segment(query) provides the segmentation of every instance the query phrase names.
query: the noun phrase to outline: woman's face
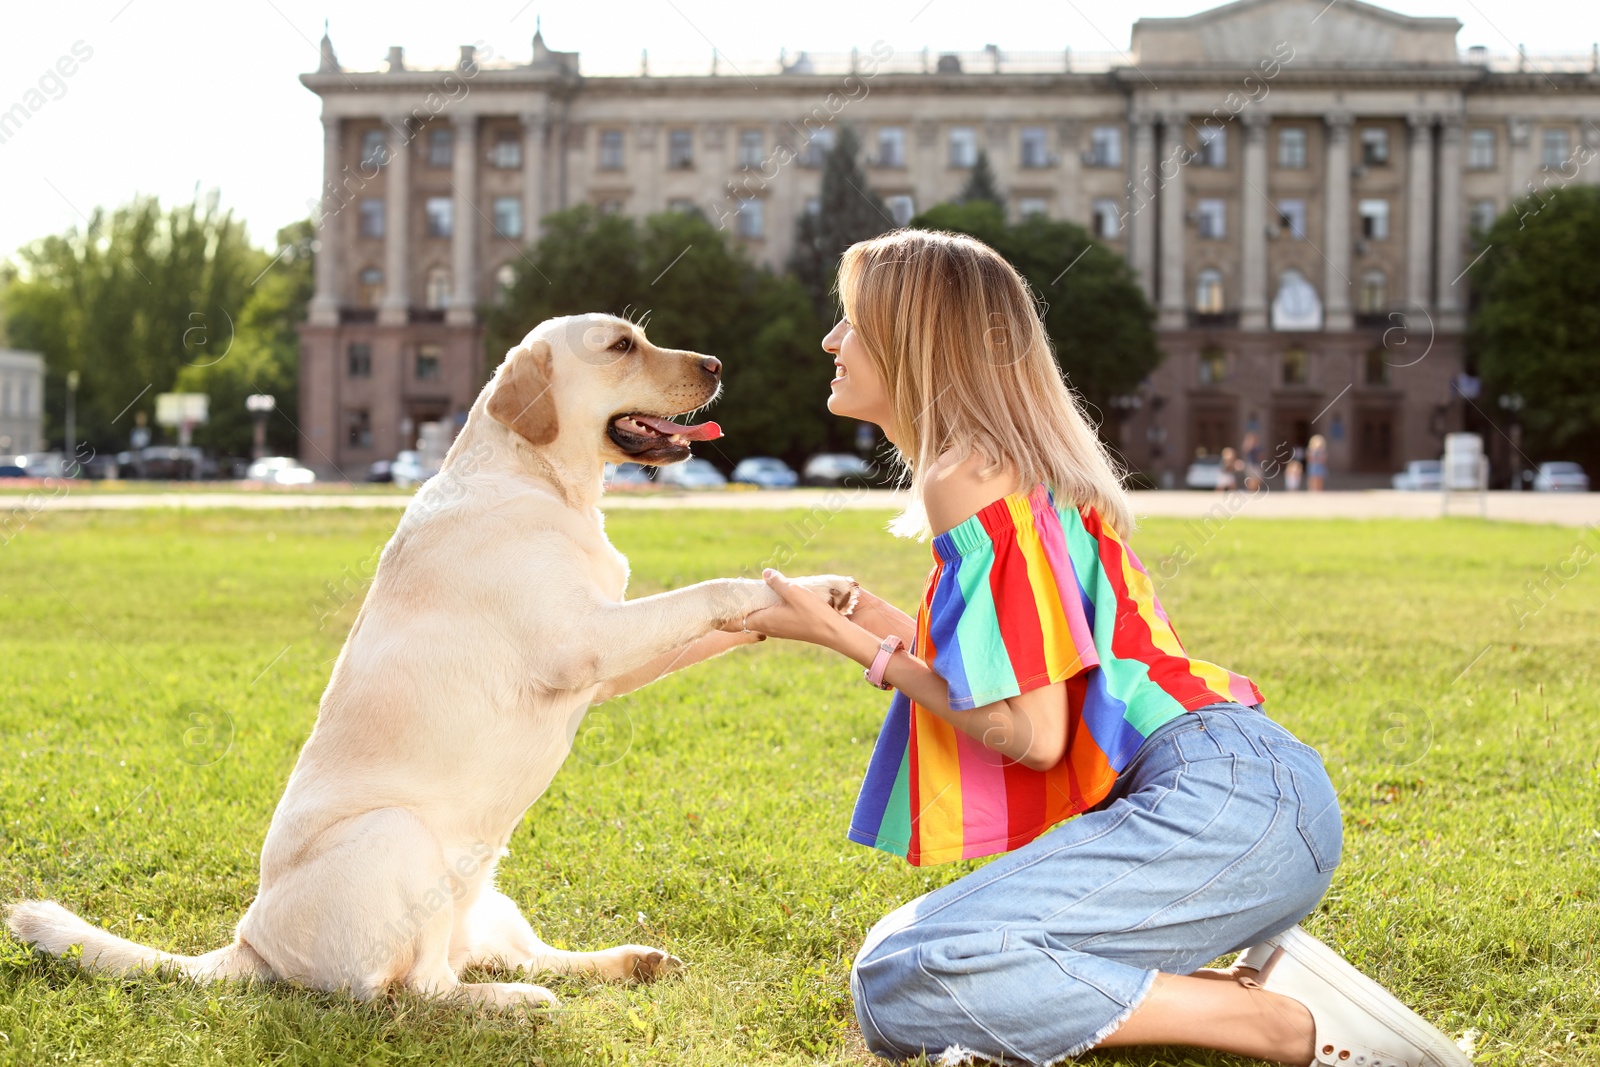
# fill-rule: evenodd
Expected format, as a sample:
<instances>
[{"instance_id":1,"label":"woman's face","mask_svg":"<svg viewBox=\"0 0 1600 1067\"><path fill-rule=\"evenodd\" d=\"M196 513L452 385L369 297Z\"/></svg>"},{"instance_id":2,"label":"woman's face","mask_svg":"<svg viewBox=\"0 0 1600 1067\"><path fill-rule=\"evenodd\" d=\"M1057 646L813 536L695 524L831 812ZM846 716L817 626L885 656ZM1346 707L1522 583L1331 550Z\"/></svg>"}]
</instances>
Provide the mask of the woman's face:
<instances>
[{"instance_id":1,"label":"woman's face","mask_svg":"<svg viewBox=\"0 0 1600 1067\"><path fill-rule=\"evenodd\" d=\"M835 358L835 376L832 381L828 409L834 414L873 423L887 431L892 427L892 407L883 381L848 319L840 320L823 340L822 347Z\"/></svg>"}]
</instances>

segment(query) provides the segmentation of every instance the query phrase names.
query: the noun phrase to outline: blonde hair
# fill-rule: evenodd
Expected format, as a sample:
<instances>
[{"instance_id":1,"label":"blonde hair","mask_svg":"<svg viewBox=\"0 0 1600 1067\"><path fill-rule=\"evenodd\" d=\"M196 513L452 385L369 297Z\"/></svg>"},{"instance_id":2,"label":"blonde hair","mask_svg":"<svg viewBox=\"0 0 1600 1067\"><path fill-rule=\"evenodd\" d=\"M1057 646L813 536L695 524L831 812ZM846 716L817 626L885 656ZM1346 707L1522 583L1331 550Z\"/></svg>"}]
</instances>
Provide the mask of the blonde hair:
<instances>
[{"instance_id":1,"label":"blonde hair","mask_svg":"<svg viewBox=\"0 0 1600 1067\"><path fill-rule=\"evenodd\" d=\"M892 528L898 533L922 536L929 532L922 502L923 479L940 455L951 451L958 462L976 453L986 461L983 474L989 477L1008 465L1016 469L1024 491L1041 482L1052 488L1059 503L1091 506L1121 534L1132 532L1134 520L1117 465L1084 414L1081 401L1062 379L1032 291L1015 269L991 247L969 236L936 231L902 230L852 245L843 255L836 284L846 315L885 384L895 424L890 430L901 443L900 460L909 469L912 504Z\"/></svg>"}]
</instances>

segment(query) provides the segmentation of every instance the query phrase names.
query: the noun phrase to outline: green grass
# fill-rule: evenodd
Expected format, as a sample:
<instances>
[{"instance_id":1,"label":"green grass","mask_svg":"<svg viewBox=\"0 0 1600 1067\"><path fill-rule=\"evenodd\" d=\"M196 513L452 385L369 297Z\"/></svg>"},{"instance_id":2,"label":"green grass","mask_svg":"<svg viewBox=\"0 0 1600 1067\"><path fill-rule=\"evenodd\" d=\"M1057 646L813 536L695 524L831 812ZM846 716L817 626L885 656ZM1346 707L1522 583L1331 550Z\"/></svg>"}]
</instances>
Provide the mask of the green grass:
<instances>
[{"instance_id":1,"label":"green grass","mask_svg":"<svg viewBox=\"0 0 1600 1067\"><path fill-rule=\"evenodd\" d=\"M552 1019L481 1014L405 996L369 1005L285 986L196 987L164 977L94 980L0 935L0 1063L741 1064L871 1062L855 1032L846 978L862 933L893 905L970 870L969 864L917 871L842 836L884 703L851 666L808 649L769 643L690 670L604 708L611 737L580 735L580 747L515 836L500 879L547 940L570 948L653 942L690 961L684 977L636 989L567 978L554 983L565 1008ZM1473 522L1273 522L1235 520L1202 545L1188 524L1151 521L1134 541L1151 571L1169 570L1161 594L1191 650L1255 677L1274 716L1323 751L1344 803L1347 851L1328 898L1305 924L1454 1036L1478 1028L1481 1063L1532 1065L1600 1063L1600 971L1594 960L1600 890L1599 564L1590 564L1520 629L1505 599L1573 553L1579 531ZM393 513L208 511L43 514L0 549L0 857L0 901L48 894L119 933L184 953L220 946L255 890L257 850L353 611L362 565L393 529ZM633 559L635 595L760 565L797 535L773 512L621 512L608 518L613 540ZM882 535L882 514L837 514L786 569L845 571L909 606L919 591L927 549ZM1090 1055L1093 1064L1240 1063L1177 1048ZM1407 710L1411 728L1397 730L1385 707ZM214 735L184 716L208 708ZM1196 558L1176 567L1180 541Z\"/></svg>"}]
</instances>

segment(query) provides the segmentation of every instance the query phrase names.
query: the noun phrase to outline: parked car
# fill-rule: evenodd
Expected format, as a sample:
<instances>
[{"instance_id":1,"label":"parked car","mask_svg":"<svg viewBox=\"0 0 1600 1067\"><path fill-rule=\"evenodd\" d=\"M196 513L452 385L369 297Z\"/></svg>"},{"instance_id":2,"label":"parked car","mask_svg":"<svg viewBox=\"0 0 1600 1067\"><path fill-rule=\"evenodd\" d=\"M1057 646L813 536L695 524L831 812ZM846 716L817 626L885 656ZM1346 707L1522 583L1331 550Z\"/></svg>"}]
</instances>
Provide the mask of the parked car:
<instances>
[{"instance_id":1,"label":"parked car","mask_svg":"<svg viewBox=\"0 0 1600 1067\"><path fill-rule=\"evenodd\" d=\"M16 456L16 465L24 468L27 477L38 478L60 478L68 476L69 463L63 452L45 452Z\"/></svg>"},{"instance_id":2,"label":"parked car","mask_svg":"<svg viewBox=\"0 0 1600 1067\"><path fill-rule=\"evenodd\" d=\"M1534 491L1555 492L1588 492L1590 487L1589 478L1580 465L1574 462L1541 462L1533 480Z\"/></svg>"},{"instance_id":3,"label":"parked car","mask_svg":"<svg viewBox=\"0 0 1600 1067\"><path fill-rule=\"evenodd\" d=\"M24 467L13 464L0 464L0 478L17 478L26 477L27 473Z\"/></svg>"},{"instance_id":4,"label":"parked car","mask_svg":"<svg viewBox=\"0 0 1600 1067\"><path fill-rule=\"evenodd\" d=\"M870 479L872 468L866 461L857 455L846 453L824 453L813 456L806 462L803 472L804 484L815 486L835 486L844 484L847 479L856 479L859 483Z\"/></svg>"},{"instance_id":5,"label":"parked car","mask_svg":"<svg viewBox=\"0 0 1600 1067\"><path fill-rule=\"evenodd\" d=\"M1442 465L1440 460L1414 460L1407 463L1405 470L1392 476L1392 489L1403 491L1440 491L1442 487Z\"/></svg>"},{"instance_id":6,"label":"parked car","mask_svg":"<svg viewBox=\"0 0 1600 1067\"><path fill-rule=\"evenodd\" d=\"M658 468L656 479L658 483L684 489L706 489L721 488L727 484L727 479L715 466L705 459L692 458L682 462Z\"/></svg>"},{"instance_id":7,"label":"parked car","mask_svg":"<svg viewBox=\"0 0 1600 1067\"><path fill-rule=\"evenodd\" d=\"M391 482L400 487L412 487L420 485L438 473L437 469L424 464L420 452L412 450L406 450L398 453L390 465Z\"/></svg>"},{"instance_id":8,"label":"parked car","mask_svg":"<svg viewBox=\"0 0 1600 1067\"><path fill-rule=\"evenodd\" d=\"M737 463L732 474L732 482L754 485L764 489L794 488L799 482L799 475L781 460L773 457L749 457Z\"/></svg>"},{"instance_id":9,"label":"parked car","mask_svg":"<svg viewBox=\"0 0 1600 1067\"><path fill-rule=\"evenodd\" d=\"M132 477L159 480L203 480L218 477L219 465L198 447L160 446L149 446L133 454ZM123 466L119 454L119 469ZM123 476L129 476L125 470Z\"/></svg>"},{"instance_id":10,"label":"parked car","mask_svg":"<svg viewBox=\"0 0 1600 1067\"><path fill-rule=\"evenodd\" d=\"M387 483L392 482L392 460L376 460L369 465L366 475L366 481L370 483Z\"/></svg>"},{"instance_id":11,"label":"parked car","mask_svg":"<svg viewBox=\"0 0 1600 1067\"><path fill-rule=\"evenodd\" d=\"M646 468L638 463L627 462L622 464L606 464L604 468L604 483L607 488L648 486L653 483Z\"/></svg>"},{"instance_id":12,"label":"parked car","mask_svg":"<svg viewBox=\"0 0 1600 1067\"><path fill-rule=\"evenodd\" d=\"M315 483L315 473L300 464L296 459L289 457L264 457L251 463L247 472L247 479L279 485L303 485Z\"/></svg>"},{"instance_id":13,"label":"parked car","mask_svg":"<svg viewBox=\"0 0 1600 1067\"><path fill-rule=\"evenodd\" d=\"M1216 490L1221 476L1221 454L1209 456L1200 456L1188 467L1185 476L1185 486L1190 489L1209 490Z\"/></svg>"}]
</instances>

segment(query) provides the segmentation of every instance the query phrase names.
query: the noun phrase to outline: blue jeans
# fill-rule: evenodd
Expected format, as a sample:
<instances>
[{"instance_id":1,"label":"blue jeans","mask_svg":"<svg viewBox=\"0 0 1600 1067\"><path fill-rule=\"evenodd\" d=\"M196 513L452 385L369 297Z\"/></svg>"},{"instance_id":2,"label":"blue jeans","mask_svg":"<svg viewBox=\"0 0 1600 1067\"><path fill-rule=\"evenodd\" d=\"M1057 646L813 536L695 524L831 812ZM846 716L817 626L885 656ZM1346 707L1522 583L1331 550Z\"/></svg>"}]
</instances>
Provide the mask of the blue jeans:
<instances>
[{"instance_id":1,"label":"blue jeans","mask_svg":"<svg viewBox=\"0 0 1600 1067\"><path fill-rule=\"evenodd\" d=\"M1326 893L1342 850L1342 828L1336 794L1318 754L1256 708L1218 703L1181 716L1150 734L1103 803L984 867L889 914L870 931L854 963L852 990L863 1036L873 1053L890 1058L969 1053L985 1059L1048 1064L1088 1050L1118 1028L1148 993L1158 972L1184 974L1290 927L1310 912Z\"/></svg>"}]
</instances>

